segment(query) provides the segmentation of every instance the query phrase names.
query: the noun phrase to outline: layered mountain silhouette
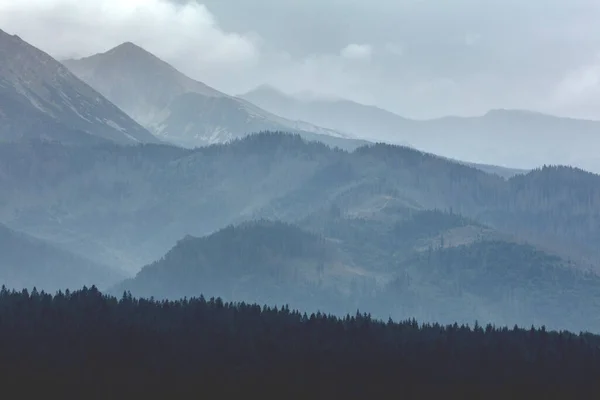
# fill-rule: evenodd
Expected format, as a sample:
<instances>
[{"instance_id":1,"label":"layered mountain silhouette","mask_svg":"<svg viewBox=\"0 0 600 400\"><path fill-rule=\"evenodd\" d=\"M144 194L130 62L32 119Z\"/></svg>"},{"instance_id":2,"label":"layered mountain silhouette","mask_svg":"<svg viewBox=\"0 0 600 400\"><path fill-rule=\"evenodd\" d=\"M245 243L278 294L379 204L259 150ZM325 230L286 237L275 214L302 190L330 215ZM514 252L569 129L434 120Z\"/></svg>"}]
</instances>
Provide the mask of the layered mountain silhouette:
<instances>
[{"instance_id":1,"label":"layered mountain silhouette","mask_svg":"<svg viewBox=\"0 0 600 400\"><path fill-rule=\"evenodd\" d=\"M298 136L266 132L227 144L190 150L150 145L130 148L111 145L71 149L57 143L7 144L0 146L0 220L20 230L69 244L69 249L101 262L109 259L132 271L159 258L175 243L187 234L203 236L228 225L258 218L295 222L325 207L335 205L352 210L357 215L367 215L374 210L406 207L417 210L443 209L468 217L572 260L583 268L600 268L600 258L597 243L600 238L598 203L600 176L567 167L547 167L508 179L409 148L381 144L362 147L352 152L331 149L322 144L305 142Z\"/></svg>"},{"instance_id":2,"label":"layered mountain silhouette","mask_svg":"<svg viewBox=\"0 0 600 400\"><path fill-rule=\"evenodd\" d=\"M67 60L63 62L72 72L100 92L126 112L137 121L162 139L184 147L194 147L219 143L224 143L251 133L269 130L281 130L300 133L306 139L317 140L343 148L355 148L365 141L351 140L352 136L297 120L285 119L264 110L245 100L224 94L202 83L189 78L170 65L135 44L127 42L104 53L77 60Z\"/></svg>"},{"instance_id":3,"label":"layered mountain silhouette","mask_svg":"<svg viewBox=\"0 0 600 400\"><path fill-rule=\"evenodd\" d=\"M372 141L380 141L411 146L432 153L464 161L528 169L547 164L559 164L576 166L591 171L600 172L600 158L593 149L600 145L600 122L557 117L523 110L493 110L480 117L448 117L431 120L411 120L382 109L346 100L325 100L313 98L302 98L285 94L271 86L263 85L254 90L239 96L282 117L303 120L351 134L357 137Z\"/></svg>"},{"instance_id":4,"label":"layered mountain silhouette","mask_svg":"<svg viewBox=\"0 0 600 400\"><path fill-rule=\"evenodd\" d=\"M366 308L378 318L404 319L417 316L420 320L471 322L506 324L532 324L565 329L600 329L600 318L591 316L600 304L600 278L574 270L560 259L540 251L529 245L494 239L494 233L461 217L443 213L416 212L393 223L382 224L352 218L334 213L328 218L321 214L319 220L326 220L328 234L311 233L292 225L268 221L260 221L228 227L204 238L186 237L158 261L143 268L136 276L111 289L117 296L127 290L136 296L178 299L183 297L218 296L228 301L289 305L314 312L318 310L338 314L350 313L357 308ZM466 240L468 230L480 232L479 238Z\"/></svg>"},{"instance_id":5,"label":"layered mountain silhouette","mask_svg":"<svg viewBox=\"0 0 600 400\"><path fill-rule=\"evenodd\" d=\"M573 329L600 329L596 313L600 290L600 176L574 167L547 166L526 170L479 164L492 161L519 166L542 164L544 160L593 166L597 124L520 111L493 111L481 117L413 121L380 109L351 102L298 99L265 87L237 99L192 79L136 45L128 42L100 55L65 62L68 68L15 36L0 33L0 225L0 283L16 288L29 287L48 290L94 284L120 295L126 290L145 297L220 296L228 300L291 305L307 310L345 313L364 308L383 318L417 317L421 320L537 324ZM353 137L388 140L409 145L373 144ZM416 148L439 152L440 157Z\"/></svg>"},{"instance_id":6,"label":"layered mountain silhouette","mask_svg":"<svg viewBox=\"0 0 600 400\"><path fill-rule=\"evenodd\" d=\"M124 278L124 274L105 265L98 264L64 250L50 243L13 230L0 223L0 285L5 285L8 289L35 288L51 292L68 289L78 289L85 285L89 286L96 285L102 288L107 288Z\"/></svg>"},{"instance_id":7,"label":"layered mountain silhouette","mask_svg":"<svg viewBox=\"0 0 600 400\"><path fill-rule=\"evenodd\" d=\"M100 94L79 79L60 63L47 54L17 37L0 30L0 142L36 139L54 140L69 144L91 144L109 141L121 144L154 143L160 142L154 136Z\"/></svg>"}]
</instances>

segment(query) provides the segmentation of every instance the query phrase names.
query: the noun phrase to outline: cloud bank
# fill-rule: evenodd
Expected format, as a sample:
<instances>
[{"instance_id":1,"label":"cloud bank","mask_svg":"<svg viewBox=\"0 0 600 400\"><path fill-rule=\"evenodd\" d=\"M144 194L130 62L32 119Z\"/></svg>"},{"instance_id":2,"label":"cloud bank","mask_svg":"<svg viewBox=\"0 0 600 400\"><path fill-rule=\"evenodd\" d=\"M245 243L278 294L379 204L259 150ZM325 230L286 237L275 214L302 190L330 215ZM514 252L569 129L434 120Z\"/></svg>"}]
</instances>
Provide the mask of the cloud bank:
<instances>
[{"instance_id":1,"label":"cloud bank","mask_svg":"<svg viewBox=\"0 0 600 400\"><path fill-rule=\"evenodd\" d=\"M194 68L210 70L217 69L229 71L255 64L259 57L259 45L251 33L243 34L223 31L204 5L193 2L177 4L164 0L27 0L22 1L0 0L0 25L5 30L18 33L21 37L60 59L85 56L99 52L103 52L126 41L131 41L164 58L182 61Z\"/></svg>"},{"instance_id":2,"label":"cloud bank","mask_svg":"<svg viewBox=\"0 0 600 400\"><path fill-rule=\"evenodd\" d=\"M0 28L18 35L60 59L85 56L104 51L128 40L137 43L192 77L231 94L242 93L265 82L288 92L310 92L329 97L340 97L378 105L409 117L426 118L448 115L479 115L493 108L523 108L579 117L600 118L600 63L597 57L600 51L600 4L591 0L533 0L526 2L491 0L450 0L442 3L411 0L388 1L384 0L305 0L301 2L264 0L245 1L235 0L0 0Z\"/></svg>"}]
</instances>

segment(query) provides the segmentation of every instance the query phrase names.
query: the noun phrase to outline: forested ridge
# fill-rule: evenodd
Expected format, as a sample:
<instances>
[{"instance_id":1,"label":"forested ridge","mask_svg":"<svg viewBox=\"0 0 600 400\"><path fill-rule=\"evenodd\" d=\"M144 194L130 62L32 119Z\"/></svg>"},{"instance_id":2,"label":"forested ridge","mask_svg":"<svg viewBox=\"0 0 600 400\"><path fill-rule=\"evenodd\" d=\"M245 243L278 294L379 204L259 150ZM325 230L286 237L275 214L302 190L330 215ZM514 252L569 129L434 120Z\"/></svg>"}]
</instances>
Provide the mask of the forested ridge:
<instances>
[{"instance_id":1,"label":"forested ridge","mask_svg":"<svg viewBox=\"0 0 600 400\"><path fill-rule=\"evenodd\" d=\"M92 398L129 398L133 396L184 396L230 398L236 396L270 398L366 398L429 398L450 397L499 399L510 398L592 398L600 392L600 338L592 335L549 331L542 327L538 329L498 328L492 326L420 324L413 320L383 323L360 312L340 318L317 313L308 315L282 307L278 308L241 303L225 303L219 298L195 298L176 301L156 301L133 298L126 293L119 299L104 295L93 287L54 295L30 291L15 292L4 289L0 292L0 379L4 393L18 393L21 398L37 394Z\"/></svg>"},{"instance_id":2,"label":"forested ridge","mask_svg":"<svg viewBox=\"0 0 600 400\"><path fill-rule=\"evenodd\" d=\"M594 123L513 110L493 110L481 117L412 121L369 107L336 100L336 106L349 107L366 118L337 132L298 118L286 119L192 80L131 42L85 60L66 60L64 65L19 38L0 31L0 399L196 399L600 399L600 175L569 166L550 165L528 168L540 159L591 167L596 164L587 146L598 141ZM163 22L184 21L183 32L190 41L196 33L187 22L212 18L212 9L152 3L146 11L159 8ZM383 129L404 146L362 141L363 129ZM474 157L526 163L528 170L471 163ZM340 58L363 58L365 46L350 45L340 51ZM98 11L127 24L128 16L107 3ZM229 33L210 28L226 40L240 30L224 19ZM136 26L141 29L159 14L147 12ZM69 22L89 15L79 8ZM66 64L78 69L81 80L67 70Z\"/></svg>"},{"instance_id":3,"label":"forested ridge","mask_svg":"<svg viewBox=\"0 0 600 400\"><path fill-rule=\"evenodd\" d=\"M28 233L45 238L59 237L71 250L100 263L119 264L132 271L159 258L178 240L188 234L200 236L213 232L229 224L262 218L296 222L325 207L336 204L343 208L370 207L376 199L387 197L399 206L422 210L433 209L449 210L578 262L582 268L599 270L600 260L597 243L600 235L600 176L568 167L546 167L507 179L409 148L382 144L364 146L352 152L333 149L319 143L305 142L298 136L266 131L228 144L188 150L161 145L126 147L108 145L80 148L40 142L0 145L0 221Z\"/></svg>"},{"instance_id":4,"label":"forested ridge","mask_svg":"<svg viewBox=\"0 0 600 400\"><path fill-rule=\"evenodd\" d=\"M597 314L599 253L597 244L600 177L574 168L547 166L507 180L470 167L405 147L380 144L362 147L351 153L283 133L265 132L226 144L188 150L163 145L71 147L55 143L36 142L0 145L0 220L19 231L49 241L54 240L72 252L100 263L126 269L132 277L145 265L150 266L114 290L129 289L134 295L175 298L202 294L269 304L288 304L297 307L343 314L359 306L381 317L408 318L443 322L479 320L504 324L537 322L558 328L600 330ZM284 225L250 226L239 229L245 222L263 220L282 221ZM290 253L296 240L307 246L306 254ZM199 238L179 242L188 235ZM263 252L245 251L258 246ZM575 270L592 271L589 276Z\"/></svg>"},{"instance_id":5,"label":"forested ridge","mask_svg":"<svg viewBox=\"0 0 600 400\"><path fill-rule=\"evenodd\" d=\"M414 317L424 321L445 323L478 321L502 325L525 324L545 325L553 329L600 331L600 277L593 273L578 270L558 257L541 251L530 245L501 239L483 226L457 215L436 211L413 212L407 217L387 222L339 215L334 208L328 213L320 213L305 221L305 229L293 224L264 220L227 227L211 235L198 238L188 236L182 240L161 259L144 267L134 278L125 281L109 291L116 296L126 290L137 296L176 300L185 296L219 296L228 301L243 301L274 305L287 304L294 308L343 315L358 308L367 310L379 318L404 319Z\"/></svg>"}]
</instances>

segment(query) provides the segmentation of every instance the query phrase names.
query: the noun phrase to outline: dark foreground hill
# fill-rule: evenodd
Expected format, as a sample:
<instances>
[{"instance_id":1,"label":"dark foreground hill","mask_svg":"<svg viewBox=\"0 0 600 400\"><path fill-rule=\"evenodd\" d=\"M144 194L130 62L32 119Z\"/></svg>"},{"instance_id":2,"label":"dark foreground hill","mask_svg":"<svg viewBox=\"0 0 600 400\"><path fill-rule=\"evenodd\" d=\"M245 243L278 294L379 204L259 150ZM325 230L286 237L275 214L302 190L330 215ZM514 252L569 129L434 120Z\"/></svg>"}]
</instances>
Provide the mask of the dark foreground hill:
<instances>
[{"instance_id":1,"label":"dark foreground hill","mask_svg":"<svg viewBox=\"0 0 600 400\"><path fill-rule=\"evenodd\" d=\"M223 303L220 299L193 299L175 302L156 302L124 296L121 300L104 296L94 288L55 296L37 293L0 291L0 382L3 394L20 398L57 397L94 399L169 398L212 398L417 399L461 398L466 399L550 399L597 398L600 388L600 339L596 336L549 331L483 327L420 325L414 321L382 323L360 313L340 319L319 314L305 315L284 308L263 307L256 305Z\"/></svg>"}]
</instances>

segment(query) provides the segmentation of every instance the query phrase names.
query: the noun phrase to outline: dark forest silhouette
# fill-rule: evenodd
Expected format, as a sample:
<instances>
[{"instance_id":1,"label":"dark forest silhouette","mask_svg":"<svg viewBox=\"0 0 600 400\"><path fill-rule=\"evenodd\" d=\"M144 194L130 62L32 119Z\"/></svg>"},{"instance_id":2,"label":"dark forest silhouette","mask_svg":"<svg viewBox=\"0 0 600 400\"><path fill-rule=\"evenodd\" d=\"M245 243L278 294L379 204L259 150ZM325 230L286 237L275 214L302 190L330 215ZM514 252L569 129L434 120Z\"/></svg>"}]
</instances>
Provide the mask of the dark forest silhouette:
<instances>
[{"instance_id":1,"label":"dark forest silhouette","mask_svg":"<svg viewBox=\"0 0 600 400\"><path fill-rule=\"evenodd\" d=\"M210 394L219 398L368 398L487 398L592 398L600 389L600 337L532 329L504 328L432 324L420 325L413 319L399 323L378 321L365 314L337 318L318 313L307 315L289 309L237 303L225 303L217 297L206 301L203 297L172 302L136 299L125 293L120 300L104 295L93 287L54 295L30 291L13 292L3 289L0 294L0 377L3 393L17 393L21 399L38 394L46 396L64 393L71 398L104 398L181 397L192 394L200 398Z\"/></svg>"}]
</instances>

